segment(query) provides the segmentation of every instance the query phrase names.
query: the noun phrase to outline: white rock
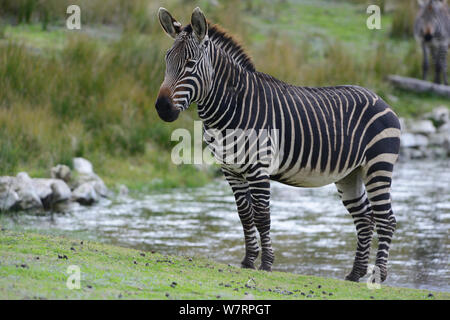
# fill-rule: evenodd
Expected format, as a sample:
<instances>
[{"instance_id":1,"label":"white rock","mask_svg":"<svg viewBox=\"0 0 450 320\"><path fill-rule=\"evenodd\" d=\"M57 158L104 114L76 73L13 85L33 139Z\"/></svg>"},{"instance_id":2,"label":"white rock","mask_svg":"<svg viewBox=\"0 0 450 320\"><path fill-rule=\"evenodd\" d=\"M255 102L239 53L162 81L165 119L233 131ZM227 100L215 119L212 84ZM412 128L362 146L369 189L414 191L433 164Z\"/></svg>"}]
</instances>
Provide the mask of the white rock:
<instances>
[{"instance_id":1,"label":"white rock","mask_svg":"<svg viewBox=\"0 0 450 320\"><path fill-rule=\"evenodd\" d=\"M17 192L18 198L19 196L19 201L17 205L19 209L25 210L36 209L43 209L43 205L41 200L34 190L32 189L21 189Z\"/></svg>"},{"instance_id":2,"label":"white rock","mask_svg":"<svg viewBox=\"0 0 450 320\"><path fill-rule=\"evenodd\" d=\"M109 193L108 189L101 178L94 173L93 173L89 175L85 174L81 174L75 178L75 180L72 186L74 190L75 189L84 184L91 184L94 188L96 190L97 194L103 197L107 197Z\"/></svg>"},{"instance_id":3,"label":"white rock","mask_svg":"<svg viewBox=\"0 0 450 320\"><path fill-rule=\"evenodd\" d=\"M81 204L86 205L90 205L94 203L99 201L99 196L98 196L92 183L84 183L76 188L72 193L72 199L73 199Z\"/></svg>"},{"instance_id":4,"label":"white rock","mask_svg":"<svg viewBox=\"0 0 450 320\"><path fill-rule=\"evenodd\" d=\"M32 180L28 174L29 173L23 172L19 172L16 177L16 182L25 183L32 183Z\"/></svg>"},{"instance_id":5,"label":"white rock","mask_svg":"<svg viewBox=\"0 0 450 320\"><path fill-rule=\"evenodd\" d=\"M12 209L19 202L19 198L18 194L14 191L13 190L9 190L9 191L2 193L0 193L0 211L7 211Z\"/></svg>"},{"instance_id":6,"label":"white rock","mask_svg":"<svg viewBox=\"0 0 450 320\"><path fill-rule=\"evenodd\" d=\"M81 158L74 158L73 163L74 161L74 169L78 172L78 176L74 178L71 185L72 189L75 189L84 184L89 183L93 186L97 194L102 197L109 197L109 191L102 179L94 173L92 164L88 160Z\"/></svg>"},{"instance_id":7,"label":"white rock","mask_svg":"<svg viewBox=\"0 0 450 320\"><path fill-rule=\"evenodd\" d=\"M0 177L0 211L5 211L9 210L15 206L19 201L19 197L13 188L14 186L14 177L8 177L4 176L6 177Z\"/></svg>"},{"instance_id":8,"label":"white rock","mask_svg":"<svg viewBox=\"0 0 450 320\"><path fill-rule=\"evenodd\" d=\"M46 183L48 179L33 179L32 182L33 187L35 191L41 200L42 201L50 197L52 194L51 184L50 183Z\"/></svg>"},{"instance_id":9,"label":"white rock","mask_svg":"<svg viewBox=\"0 0 450 320\"><path fill-rule=\"evenodd\" d=\"M425 150L421 149L410 149L410 158L413 159L422 159L426 158L429 153Z\"/></svg>"},{"instance_id":10,"label":"white rock","mask_svg":"<svg viewBox=\"0 0 450 320\"><path fill-rule=\"evenodd\" d=\"M401 136L401 147L403 148L407 148L426 147L428 144L428 138L425 136L420 134L404 133Z\"/></svg>"},{"instance_id":11,"label":"white rock","mask_svg":"<svg viewBox=\"0 0 450 320\"><path fill-rule=\"evenodd\" d=\"M94 174L93 167L93 165L87 160L83 158L74 158L73 161L74 170L81 174L85 174L87 175Z\"/></svg>"},{"instance_id":12,"label":"white rock","mask_svg":"<svg viewBox=\"0 0 450 320\"><path fill-rule=\"evenodd\" d=\"M17 176L15 180L15 186L14 188L19 198L18 208L23 210L34 209L42 209L43 205L40 198L35 189L31 178L24 172L20 172Z\"/></svg>"},{"instance_id":13,"label":"white rock","mask_svg":"<svg viewBox=\"0 0 450 320\"><path fill-rule=\"evenodd\" d=\"M34 179L33 184L35 185L36 189L41 188L46 188L50 190L50 194L48 195L51 199L50 200L51 204L58 202L65 201L70 199L72 194L70 189L64 181L60 179ZM40 199L44 199L48 197L42 198Z\"/></svg>"},{"instance_id":14,"label":"white rock","mask_svg":"<svg viewBox=\"0 0 450 320\"><path fill-rule=\"evenodd\" d=\"M66 182L69 182L71 177L71 170L68 166L59 164L51 169L51 177L54 179L60 179Z\"/></svg>"},{"instance_id":15,"label":"white rock","mask_svg":"<svg viewBox=\"0 0 450 320\"><path fill-rule=\"evenodd\" d=\"M99 177L98 180L97 180L93 182L92 183L97 194L101 196L102 197L108 197L109 191L108 193L108 189L104 183Z\"/></svg>"},{"instance_id":16,"label":"white rock","mask_svg":"<svg viewBox=\"0 0 450 320\"><path fill-rule=\"evenodd\" d=\"M128 195L129 191L129 190L126 185L120 184L122 185L119 185L118 189L118 193L119 197L123 197Z\"/></svg>"},{"instance_id":17,"label":"white rock","mask_svg":"<svg viewBox=\"0 0 450 320\"><path fill-rule=\"evenodd\" d=\"M432 120L436 123L438 127L442 125L450 122L450 110L448 107L444 106L439 106L431 111L431 112L425 115L426 118Z\"/></svg>"},{"instance_id":18,"label":"white rock","mask_svg":"<svg viewBox=\"0 0 450 320\"><path fill-rule=\"evenodd\" d=\"M450 140L450 134L439 132L435 134L434 134L429 137L429 144L432 145L437 146L441 146L446 142L444 141Z\"/></svg>"},{"instance_id":19,"label":"white rock","mask_svg":"<svg viewBox=\"0 0 450 320\"><path fill-rule=\"evenodd\" d=\"M70 189L66 183L62 180L57 179L53 182L51 186L53 193L53 202L59 202L69 200L71 197L72 193Z\"/></svg>"},{"instance_id":20,"label":"white rock","mask_svg":"<svg viewBox=\"0 0 450 320\"><path fill-rule=\"evenodd\" d=\"M428 120L410 120L406 122L406 124L407 130L412 133L431 134L436 132L436 129L433 124L432 121Z\"/></svg>"},{"instance_id":21,"label":"white rock","mask_svg":"<svg viewBox=\"0 0 450 320\"><path fill-rule=\"evenodd\" d=\"M1 177L0 178L0 193L3 192L5 192L14 188L15 184L15 177L7 176L3 176Z\"/></svg>"},{"instance_id":22,"label":"white rock","mask_svg":"<svg viewBox=\"0 0 450 320\"><path fill-rule=\"evenodd\" d=\"M444 124L438 128L438 132L441 133L445 133L450 134L450 123L445 123L447 124Z\"/></svg>"}]
</instances>

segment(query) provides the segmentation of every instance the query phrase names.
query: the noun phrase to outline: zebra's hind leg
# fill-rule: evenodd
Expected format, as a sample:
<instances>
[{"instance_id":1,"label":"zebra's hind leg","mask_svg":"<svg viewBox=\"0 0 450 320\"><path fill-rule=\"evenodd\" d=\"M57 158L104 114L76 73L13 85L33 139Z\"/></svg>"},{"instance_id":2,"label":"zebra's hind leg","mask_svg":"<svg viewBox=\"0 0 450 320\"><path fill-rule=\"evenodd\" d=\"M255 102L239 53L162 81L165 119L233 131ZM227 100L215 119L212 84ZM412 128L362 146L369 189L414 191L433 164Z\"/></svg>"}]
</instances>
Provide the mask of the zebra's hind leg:
<instances>
[{"instance_id":1,"label":"zebra's hind leg","mask_svg":"<svg viewBox=\"0 0 450 320\"><path fill-rule=\"evenodd\" d=\"M387 265L391 241L396 227L396 220L392 210L390 193L392 177L393 165L397 158L397 154L383 154L368 162L368 165L363 170L363 177L368 197L372 210L378 237L378 250L377 252L375 266L379 268L381 283L387 278Z\"/></svg>"},{"instance_id":2,"label":"zebra's hind leg","mask_svg":"<svg viewBox=\"0 0 450 320\"><path fill-rule=\"evenodd\" d=\"M368 262L373 234L374 225L371 208L365 191L361 175L361 170L357 169L349 175L340 181L336 183L337 188L344 205L353 218L357 234L357 245L355 257L352 270L344 279L357 282L367 273Z\"/></svg>"},{"instance_id":3,"label":"zebra's hind leg","mask_svg":"<svg viewBox=\"0 0 450 320\"><path fill-rule=\"evenodd\" d=\"M254 262L259 254L259 247L257 237L257 231L255 226L250 194L248 183L242 177L238 176L231 172L222 169L226 179L231 187L234 195L238 213L243 227L245 243L245 256L241 263L241 267L244 268L255 269Z\"/></svg>"}]
</instances>

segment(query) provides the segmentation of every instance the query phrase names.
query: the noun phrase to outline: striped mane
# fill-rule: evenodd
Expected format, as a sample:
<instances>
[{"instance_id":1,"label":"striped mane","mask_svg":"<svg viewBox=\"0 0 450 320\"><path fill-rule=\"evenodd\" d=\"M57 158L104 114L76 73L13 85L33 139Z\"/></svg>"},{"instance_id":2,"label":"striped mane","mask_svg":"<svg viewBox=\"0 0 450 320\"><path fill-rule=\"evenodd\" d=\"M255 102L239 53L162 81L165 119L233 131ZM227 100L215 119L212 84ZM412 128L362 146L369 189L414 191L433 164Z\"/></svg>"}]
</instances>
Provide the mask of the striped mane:
<instances>
[{"instance_id":1,"label":"striped mane","mask_svg":"<svg viewBox=\"0 0 450 320\"><path fill-rule=\"evenodd\" d=\"M244 68L250 71L255 71L255 67L249 55L245 51L241 45L229 34L221 27L219 25L208 22L208 35L211 41L214 43L229 55L233 60Z\"/></svg>"},{"instance_id":2,"label":"striped mane","mask_svg":"<svg viewBox=\"0 0 450 320\"><path fill-rule=\"evenodd\" d=\"M216 46L220 48L230 57L238 64L248 71L256 71L255 67L250 57L236 39L226 31L220 26L212 23L208 21L208 37ZM190 24L183 29L187 32L192 32L192 28Z\"/></svg>"}]
</instances>

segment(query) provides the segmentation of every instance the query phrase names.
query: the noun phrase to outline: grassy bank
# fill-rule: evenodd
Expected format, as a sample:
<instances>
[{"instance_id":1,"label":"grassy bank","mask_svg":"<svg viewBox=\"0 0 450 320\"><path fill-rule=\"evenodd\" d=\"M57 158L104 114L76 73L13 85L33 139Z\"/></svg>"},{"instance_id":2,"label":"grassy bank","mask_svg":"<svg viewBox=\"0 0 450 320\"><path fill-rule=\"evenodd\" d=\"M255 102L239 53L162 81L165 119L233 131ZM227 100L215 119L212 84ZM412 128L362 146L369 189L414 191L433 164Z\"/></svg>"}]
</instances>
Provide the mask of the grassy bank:
<instances>
[{"instance_id":1,"label":"grassy bank","mask_svg":"<svg viewBox=\"0 0 450 320\"><path fill-rule=\"evenodd\" d=\"M87 241L1 229L0 234L0 299L234 299L400 299L450 299L450 294L411 289L382 286L379 290L369 290L365 283L357 284L339 280L277 272L270 273L258 271L245 270L227 265L219 264L203 258L193 257L167 256L154 252L144 252ZM79 266L81 273L80 289L69 290L66 285L69 275L66 269L71 265Z\"/></svg>"},{"instance_id":2,"label":"grassy bank","mask_svg":"<svg viewBox=\"0 0 450 320\"><path fill-rule=\"evenodd\" d=\"M70 164L73 157L82 156L92 161L97 171L110 186L120 183L141 191L165 187L201 186L210 180L217 172L199 170L191 165L177 166L172 163L170 153L175 142L170 141L171 133L178 128L193 130L193 119L197 119L195 104L174 123L163 123L156 114L154 102L164 75L164 54L173 42L163 32L156 18L158 3L146 0L131 1L111 0L107 6L100 0L84 0L70 1L0 0L0 175L11 175L23 170L30 172L32 176L48 176L48 170L57 163ZM382 30L370 30L366 28L367 0L318 1L300 0L278 1L219 1L217 5L201 0L191 6L199 5L211 21L222 25L239 38L253 58L257 69L296 85L321 86L344 84L356 84L370 88L383 97L401 117L415 117L441 105L450 106L448 100L430 95L408 93L394 89L386 83L385 77L392 73L416 77L420 76L421 53L410 32L415 7L408 1L377 1L391 8L382 14ZM82 31L70 31L64 28L68 3L81 5ZM192 9L181 0L171 0L164 4L181 22L188 23Z\"/></svg>"}]
</instances>

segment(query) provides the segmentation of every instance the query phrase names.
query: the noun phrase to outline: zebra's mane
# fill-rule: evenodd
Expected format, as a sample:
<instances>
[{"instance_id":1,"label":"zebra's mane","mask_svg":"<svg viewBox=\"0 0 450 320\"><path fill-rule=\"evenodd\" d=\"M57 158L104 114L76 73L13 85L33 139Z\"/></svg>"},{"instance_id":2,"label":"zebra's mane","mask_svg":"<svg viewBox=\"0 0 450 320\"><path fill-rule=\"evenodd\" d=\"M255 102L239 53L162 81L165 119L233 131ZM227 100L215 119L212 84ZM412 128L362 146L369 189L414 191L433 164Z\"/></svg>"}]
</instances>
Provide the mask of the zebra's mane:
<instances>
[{"instance_id":1,"label":"zebra's mane","mask_svg":"<svg viewBox=\"0 0 450 320\"><path fill-rule=\"evenodd\" d=\"M250 57L237 40L225 30L221 26L212 23L208 21L208 37L214 44L220 48L230 57L238 64L247 70L252 71L256 70L254 65ZM192 32L192 28L191 25L187 25L183 31Z\"/></svg>"}]
</instances>

